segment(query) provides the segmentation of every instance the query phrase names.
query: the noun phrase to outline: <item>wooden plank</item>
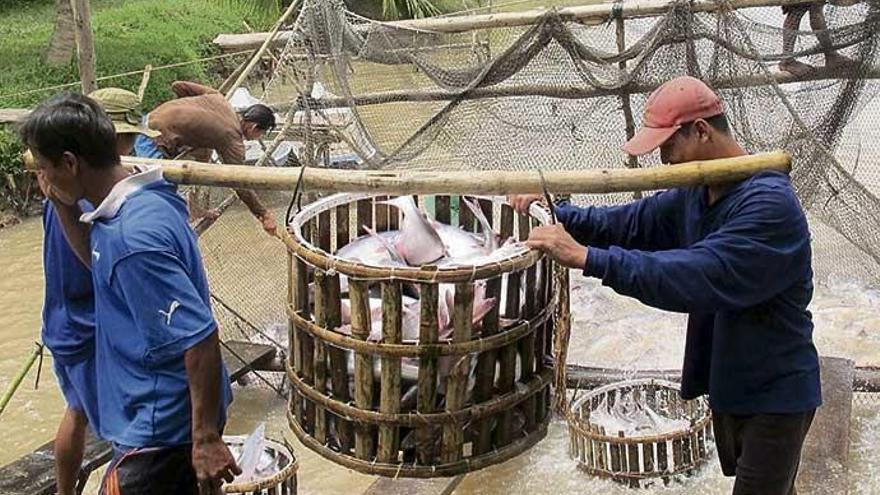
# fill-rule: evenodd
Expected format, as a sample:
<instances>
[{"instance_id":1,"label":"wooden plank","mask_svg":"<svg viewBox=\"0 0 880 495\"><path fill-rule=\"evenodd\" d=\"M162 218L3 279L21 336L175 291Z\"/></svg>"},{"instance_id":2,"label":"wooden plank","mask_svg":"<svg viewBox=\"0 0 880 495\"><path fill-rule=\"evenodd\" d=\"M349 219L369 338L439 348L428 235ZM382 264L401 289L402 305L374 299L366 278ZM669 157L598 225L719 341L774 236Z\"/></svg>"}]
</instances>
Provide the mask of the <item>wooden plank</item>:
<instances>
[{"instance_id":1,"label":"wooden plank","mask_svg":"<svg viewBox=\"0 0 880 495\"><path fill-rule=\"evenodd\" d=\"M276 348L270 345L260 344L244 341L229 340L224 342L221 346L221 355L231 381L235 381L253 370L265 369L269 363L275 358L277 352Z\"/></svg>"},{"instance_id":2,"label":"wooden plank","mask_svg":"<svg viewBox=\"0 0 880 495\"><path fill-rule=\"evenodd\" d=\"M363 492L363 495L450 495L466 476L464 474L451 478L419 479L392 478L380 477Z\"/></svg>"},{"instance_id":3,"label":"wooden plank","mask_svg":"<svg viewBox=\"0 0 880 495\"><path fill-rule=\"evenodd\" d=\"M804 445L797 483L797 489L799 493L818 495L845 494L848 486L848 468L849 436L853 394L854 362L848 359L828 357L820 357L820 370L823 404L817 411Z\"/></svg>"},{"instance_id":4,"label":"wooden plank","mask_svg":"<svg viewBox=\"0 0 880 495\"><path fill-rule=\"evenodd\" d=\"M0 493L7 495L55 495L54 441L50 441L29 454L5 466L0 469ZM86 442L83 465L81 471L81 478L87 478L90 473L107 463L112 458L112 446L108 443L97 438L89 431Z\"/></svg>"}]
</instances>

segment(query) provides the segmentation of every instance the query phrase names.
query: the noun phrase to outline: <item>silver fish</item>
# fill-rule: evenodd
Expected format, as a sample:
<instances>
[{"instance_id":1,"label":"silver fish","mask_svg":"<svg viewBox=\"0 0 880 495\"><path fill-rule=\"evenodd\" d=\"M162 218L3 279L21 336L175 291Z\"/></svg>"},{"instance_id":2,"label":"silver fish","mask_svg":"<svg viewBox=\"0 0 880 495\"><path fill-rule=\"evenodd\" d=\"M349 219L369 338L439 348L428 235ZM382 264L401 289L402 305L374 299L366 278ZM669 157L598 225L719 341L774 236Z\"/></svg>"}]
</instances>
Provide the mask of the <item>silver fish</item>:
<instances>
[{"instance_id":1,"label":"silver fish","mask_svg":"<svg viewBox=\"0 0 880 495\"><path fill-rule=\"evenodd\" d=\"M446 255L446 249L441 238L431 223L423 212L419 210L412 196L403 196L384 202L401 210L403 214L403 223L398 239L393 245L409 265L420 266L434 262Z\"/></svg>"}]
</instances>

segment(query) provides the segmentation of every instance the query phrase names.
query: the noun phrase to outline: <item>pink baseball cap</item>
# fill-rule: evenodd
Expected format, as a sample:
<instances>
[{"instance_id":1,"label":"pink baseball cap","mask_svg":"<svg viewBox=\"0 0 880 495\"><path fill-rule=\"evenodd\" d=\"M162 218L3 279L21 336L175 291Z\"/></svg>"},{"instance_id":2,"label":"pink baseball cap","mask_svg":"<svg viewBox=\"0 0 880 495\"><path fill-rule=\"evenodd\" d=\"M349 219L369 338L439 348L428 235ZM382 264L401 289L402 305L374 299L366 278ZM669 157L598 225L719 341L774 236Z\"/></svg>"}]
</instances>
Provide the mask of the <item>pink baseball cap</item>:
<instances>
[{"instance_id":1,"label":"pink baseball cap","mask_svg":"<svg viewBox=\"0 0 880 495\"><path fill-rule=\"evenodd\" d=\"M623 150L630 155L643 155L651 152L658 148L686 123L699 119L704 119L716 116L724 112L719 97L703 82L693 77L683 76L668 81L655 90L649 97L646 104L642 128L623 146Z\"/></svg>"}]
</instances>

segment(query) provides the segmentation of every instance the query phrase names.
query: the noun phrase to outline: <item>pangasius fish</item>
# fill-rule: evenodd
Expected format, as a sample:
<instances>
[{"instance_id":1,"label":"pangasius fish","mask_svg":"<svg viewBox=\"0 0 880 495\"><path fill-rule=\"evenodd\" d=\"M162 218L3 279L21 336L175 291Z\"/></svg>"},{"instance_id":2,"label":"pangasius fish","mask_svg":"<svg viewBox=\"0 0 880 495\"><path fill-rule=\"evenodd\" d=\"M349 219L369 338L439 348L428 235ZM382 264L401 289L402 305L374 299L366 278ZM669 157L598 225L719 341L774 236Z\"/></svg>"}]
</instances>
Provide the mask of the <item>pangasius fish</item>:
<instances>
[{"instance_id":1,"label":"pangasius fish","mask_svg":"<svg viewBox=\"0 0 880 495\"><path fill-rule=\"evenodd\" d=\"M403 223L399 235L393 244L397 251L406 262L413 266L421 266L438 260L446 255L446 249L442 240L432 224L416 204L413 196L403 196L384 202L384 203L394 206L403 212Z\"/></svg>"}]
</instances>

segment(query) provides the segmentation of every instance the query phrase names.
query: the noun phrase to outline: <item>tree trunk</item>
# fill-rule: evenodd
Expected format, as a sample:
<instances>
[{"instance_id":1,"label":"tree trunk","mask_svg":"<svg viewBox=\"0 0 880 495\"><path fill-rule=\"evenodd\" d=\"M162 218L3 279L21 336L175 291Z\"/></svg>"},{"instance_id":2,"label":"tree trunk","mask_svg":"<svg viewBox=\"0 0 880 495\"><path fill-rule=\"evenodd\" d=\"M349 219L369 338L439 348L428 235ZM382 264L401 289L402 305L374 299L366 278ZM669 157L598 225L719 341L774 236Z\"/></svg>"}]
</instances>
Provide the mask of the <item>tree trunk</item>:
<instances>
[{"instance_id":1,"label":"tree trunk","mask_svg":"<svg viewBox=\"0 0 880 495\"><path fill-rule=\"evenodd\" d=\"M56 0L56 15L54 31L47 50L46 57L46 62L51 66L62 66L70 63L75 49L75 27L72 8L69 0Z\"/></svg>"},{"instance_id":2,"label":"tree trunk","mask_svg":"<svg viewBox=\"0 0 880 495\"><path fill-rule=\"evenodd\" d=\"M89 0L71 0L74 15L78 64L83 94L88 94L97 89L95 52L93 34L91 26L91 18Z\"/></svg>"}]
</instances>

